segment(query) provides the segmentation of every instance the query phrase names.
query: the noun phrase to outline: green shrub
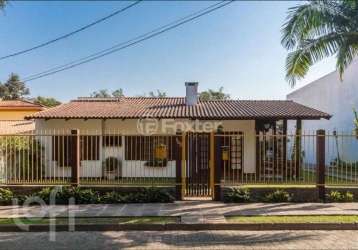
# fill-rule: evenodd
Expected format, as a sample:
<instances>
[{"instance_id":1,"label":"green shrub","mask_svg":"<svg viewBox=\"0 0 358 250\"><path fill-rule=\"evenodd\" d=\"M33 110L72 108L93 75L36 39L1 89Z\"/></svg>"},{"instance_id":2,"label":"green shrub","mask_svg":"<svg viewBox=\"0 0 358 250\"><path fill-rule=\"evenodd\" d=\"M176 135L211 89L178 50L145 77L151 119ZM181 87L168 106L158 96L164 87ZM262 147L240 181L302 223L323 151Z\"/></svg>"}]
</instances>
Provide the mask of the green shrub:
<instances>
[{"instance_id":1,"label":"green shrub","mask_svg":"<svg viewBox=\"0 0 358 250\"><path fill-rule=\"evenodd\" d=\"M354 198L354 195L350 192L342 193L338 191L332 191L328 194L327 195L327 200L331 202L353 202Z\"/></svg>"},{"instance_id":2,"label":"green shrub","mask_svg":"<svg viewBox=\"0 0 358 250\"><path fill-rule=\"evenodd\" d=\"M175 201L175 197L173 196L165 190L158 188L153 187L149 188L146 188L143 193L144 193L145 197L144 202L171 202Z\"/></svg>"},{"instance_id":3,"label":"green shrub","mask_svg":"<svg viewBox=\"0 0 358 250\"><path fill-rule=\"evenodd\" d=\"M70 198L74 198L76 204L94 204L99 202L99 193L90 189L84 189L76 187L64 187L57 192L56 193L55 200L55 204L68 204ZM38 192L33 194L33 196L37 196L43 200L46 204L50 204L50 199L51 193L53 190L53 188L45 188Z\"/></svg>"},{"instance_id":4,"label":"green shrub","mask_svg":"<svg viewBox=\"0 0 358 250\"><path fill-rule=\"evenodd\" d=\"M175 199L171 194L166 191L162 189L156 188L142 188L137 191L133 192L126 192L124 193L112 191L113 192L107 192L103 194L98 191L91 189L85 189L77 187L64 187L56 193L55 200L55 204L68 204L70 198L74 198L76 204L95 204L99 203L104 204L129 203L168 202L173 202ZM28 198L32 196L41 198L46 204L50 204L50 198L53 188L45 188L35 193L30 196L24 197L22 199L19 203L21 204Z\"/></svg>"},{"instance_id":5,"label":"green shrub","mask_svg":"<svg viewBox=\"0 0 358 250\"><path fill-rule=\"evenodd\" d=\"M151 188L144 188L140 189L136 192L125 193L121 195L122 202L127 203L146 203L169 202L173 202L175 199L171 194L164 190L159 188L149 187Z\"/></svg>"},{"instance_id":6,"label":"green shrub","mask_svg":"<svg viewBox=\"0 0 358 250\"><path fill-rule=\"evenodd\" d=\"M52 188L46 187L48 188L44 188L33 195L37 196L43 200L47 204L49 204L50 198L50 194L52 190Z\"/></svg>"},{"instance_id":7,"label":"green shrub","mask_svg":"<svg viewBox=\"0 0 358 250\"><path fill-rule=\"evenodd\" d=\"M14 199L14 195L12 191L8 189L4 188L0 188L0 205L10 205L12 202L13 197Z\"/></svg>"},{"instance_id":8,"label":"green shrub","mask_svg":"<svg viewBox=\"0 0 358 250\"><path fill-rule=\"evenodd\" d=\"M224 202L246 202L250 201L250 193L249 189L245 188L233 188L224 194Z\"/></svg>"},{"instance_id":9,"label":"green shrub","mask_svg":"<svg viewBox=\"0 0 358 250\"><path fill-rule=\"evenodd\" d=\"M265 197L265 201L268 202L290 202L292 199L291 195L287 192L283 190L277 190L273 192L266 195Z\"/></svg>"},{"instance_id":10,"label":"green shrub","mask_svg":"<svg viewBox=\"0 0 358 250\"><path fill-rule=\"evenodd\" d=\"M120 194L117 192L111 191L113 192L107 192L99 197L99 203L105 204L109 204L124 203L124 197Z\"/></svg>"}]
</instances>

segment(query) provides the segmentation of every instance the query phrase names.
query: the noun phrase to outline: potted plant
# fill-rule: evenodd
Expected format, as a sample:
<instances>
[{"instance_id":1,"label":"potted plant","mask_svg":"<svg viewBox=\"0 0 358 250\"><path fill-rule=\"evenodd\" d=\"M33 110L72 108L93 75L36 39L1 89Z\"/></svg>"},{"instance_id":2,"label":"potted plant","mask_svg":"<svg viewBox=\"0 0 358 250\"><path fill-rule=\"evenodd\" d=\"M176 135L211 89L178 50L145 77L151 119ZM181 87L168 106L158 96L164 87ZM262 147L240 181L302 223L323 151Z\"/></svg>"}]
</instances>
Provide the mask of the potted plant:
<instances>
[{"instance_id":1,"label":"potted plant","mask_svg":"<svg viewBox=\"0 0 358 250\"><path fill-rule=\"evenodd\" d=\"M109 179L112 180L116 177L121 175L121 169L122 165L120 160L118 158L111 156L112 157L107 157L103 163L104 176Z\"/></svg>"}]
</instances>

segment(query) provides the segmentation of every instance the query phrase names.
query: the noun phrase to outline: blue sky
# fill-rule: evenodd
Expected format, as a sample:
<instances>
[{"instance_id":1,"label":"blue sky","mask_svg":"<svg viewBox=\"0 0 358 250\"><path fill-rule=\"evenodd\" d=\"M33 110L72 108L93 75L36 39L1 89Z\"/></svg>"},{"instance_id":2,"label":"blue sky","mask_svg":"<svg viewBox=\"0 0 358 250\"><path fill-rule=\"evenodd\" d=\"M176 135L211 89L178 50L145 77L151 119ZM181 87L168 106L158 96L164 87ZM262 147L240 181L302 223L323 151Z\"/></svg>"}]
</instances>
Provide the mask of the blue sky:
<instances>
[{"instance_id":1,"label":"blue sky","mask_svg":"<svg viewBox=\"0 0 358 250\"><path fill-rule=\"evenodd\" d=\"M31 90L31 95L51 96L65 102L78 96L88 96L93 90L123 88L125 95L131 96L145 93L157 89L167 92L168 96L181 96L185 94L184 81L199 81L199 89L204 90L209 88L216 89L221 86L235 99L283 99L292 90L285 81L284 63L287 52L280 44L280 30L289 7L298 4L297 2L255 2L247 1L233 3L221 9L185 25L150 40L79 67L27 83ZM194 1L180 1L176 2L160 1L143 2L127 11L72 37L27 54L0 61L0 81L5 81L11 72L15 72L24 77L85 56L136 36L207 6L214 2ZM45 41L66 33L104 16L130 3L127 2L105 1L100 2L70 1L61 2L37 1L15 1L10 4L0 16L0 56L31 47ZM334 57L314 66L305 79L296 85L299 87L334 70Z\"/></svg>"}]
</instances>

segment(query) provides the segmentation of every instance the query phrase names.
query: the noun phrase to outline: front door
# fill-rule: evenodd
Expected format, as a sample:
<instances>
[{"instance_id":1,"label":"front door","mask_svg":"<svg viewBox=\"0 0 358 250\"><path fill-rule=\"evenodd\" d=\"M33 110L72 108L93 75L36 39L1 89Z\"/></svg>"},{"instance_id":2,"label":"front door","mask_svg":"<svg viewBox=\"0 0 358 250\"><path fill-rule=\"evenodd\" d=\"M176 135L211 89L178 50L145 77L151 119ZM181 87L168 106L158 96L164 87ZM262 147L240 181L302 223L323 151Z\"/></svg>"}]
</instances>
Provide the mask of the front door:
<instances>
[{"instance_id":1,"label":"front door","mask_svg":"<svg viewBox=\"0 0 358 250\"><path fill-rule=\"evenodd\" d=\"M212 195L212 191L210 185L210 170L209 166L210 154L210 133L188 133L186 136L186 143L185 152L186 156L185 173L185 188L184 195L188 197L208 197Z\"/></svg>"}]
</instances>

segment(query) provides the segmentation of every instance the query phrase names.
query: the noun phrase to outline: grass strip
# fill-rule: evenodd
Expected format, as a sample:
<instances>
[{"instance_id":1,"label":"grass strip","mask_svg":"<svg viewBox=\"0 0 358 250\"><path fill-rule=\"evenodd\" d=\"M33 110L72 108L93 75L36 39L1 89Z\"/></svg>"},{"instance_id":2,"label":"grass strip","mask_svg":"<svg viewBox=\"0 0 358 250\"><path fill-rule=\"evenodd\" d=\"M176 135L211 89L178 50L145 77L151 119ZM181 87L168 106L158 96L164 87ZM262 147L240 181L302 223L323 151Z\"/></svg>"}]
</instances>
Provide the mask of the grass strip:
<instances>
[{"instance_id":1,"label":"grass strip","mask_svg":"<svg viewBox=\"0 0 358 250\"><path fill-rule=\"evenodd\" d=\"M232 223L358 223L358 215L274 215L246 216L240 215L242 216L225 216L227 222Z\"/></svg>"},{"instance_id":2,"label":"grass strip","mask_svg":"<svg viewBox=\"0 0 358 250\"><path fill-rule=\"evenodd\" d=\"M75 224L86 224L90 225L97 224L159 224L180 223L180 217L168 216L133 216L131 217L75 217L74 220ZM66 217L58 217L56 218L20 218L16 219L12 218L0 218L0 225L14 225L20 222L24 224L31 225L43 225L50 224L50 222L54 222L58 225L67 225L71 223L70 218Z\"/></svg>"}]
</instances>

